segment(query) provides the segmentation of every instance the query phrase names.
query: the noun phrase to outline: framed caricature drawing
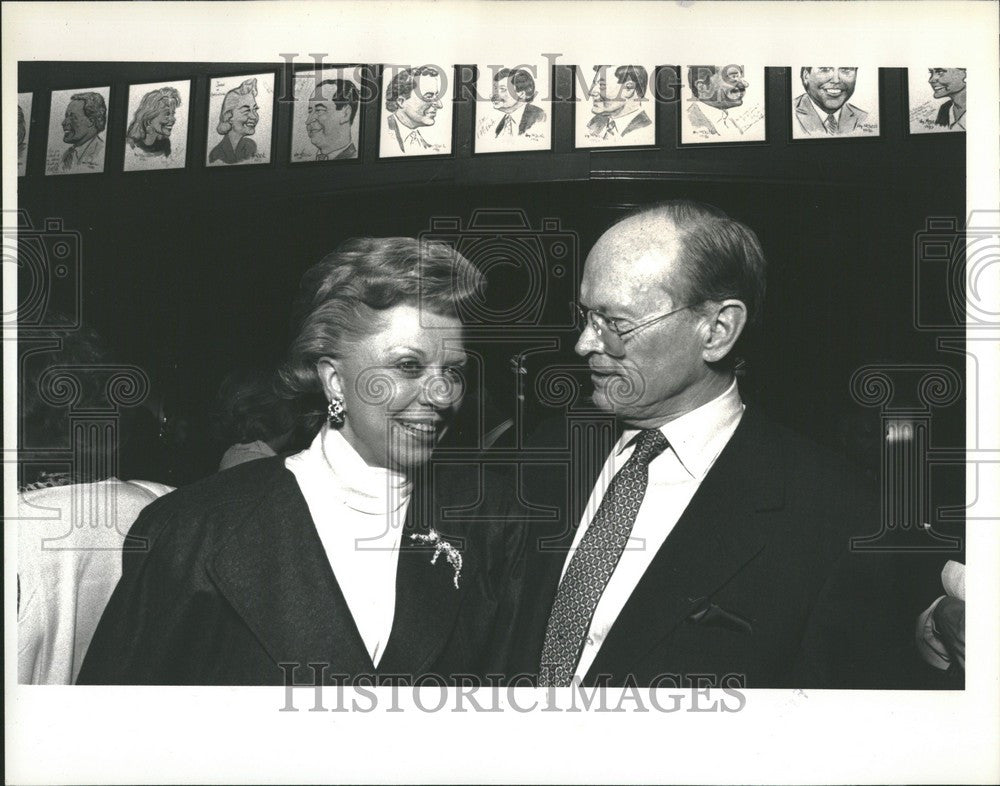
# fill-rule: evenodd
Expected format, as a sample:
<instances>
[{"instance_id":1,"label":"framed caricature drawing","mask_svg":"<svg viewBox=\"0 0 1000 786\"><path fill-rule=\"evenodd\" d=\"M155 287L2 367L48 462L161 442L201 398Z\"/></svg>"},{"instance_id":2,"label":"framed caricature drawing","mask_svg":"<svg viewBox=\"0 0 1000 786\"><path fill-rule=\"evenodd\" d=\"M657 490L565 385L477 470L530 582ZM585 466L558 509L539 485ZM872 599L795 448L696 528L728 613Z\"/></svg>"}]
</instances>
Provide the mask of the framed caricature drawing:
<instances>
[{"instance_id":1,"label":"framed caricature drawing","mask_svg":"<svg viewBox=\"0 0 1000 786\"><path fill-rule=\"evenodd\" d=\"M184 168L186 162L187 152L190 80L172 82L166 82L131 85L129 91L129 99L125 133L124 160L124 171L137 171Z\"/></svg>"},{"instance_id":2,"label":"framed caricature drawing","mask_svg":"<svg viewBox=\"0 0 1000 786\"><path fill-rule=\"evenodd\" d=\"M214 77L210 79L206 165L212 167L239 165L266 164L271 161L274 84L275 77L273 73L222 77Z\"/></svg>"},{"instance_id":3,"label":"framed caricature drawing","mask_svg":"<svg viewBox=\"0 0 1000 786\"><path fill-rule=\"evenodd\" d=\"M46 174L51 175L100 173L104 171L106 154L106 132L110 86L71 90L52 91L46 157Z\"/></svg>"},{"instance_id":4,"label":"framed caricature drawing","mask_svg":"<svg viewBox=\"0 0 1000 786\"><path fill-rule=\"evenodd\" d=\"M914 134L966 132L966 69L959 67L933 67L909 66L907 71L909 133Z\"/></svg>"},{"instance_id":5,"label":"framed caricature drawing","mask_svg":"<svg viewBox=\"0 0 1000 786\"><path fill-rule=\"evenodd\" d=\"M477 65L474 153L488 153L539 150L551 150L552 141L551 69L546 63L529 65Z\"/></svg>"},{"instance_id":6,"label":"framed caricature drawing","mask_svg":"<svg viewBox=\"0 0 1000 786\"><path fill-rule=\"evenodd\" d=\"M361 65L350 65L315 70L296 72L293 81L293 96L294 100L291 136L290 161L294 163L323 162L357 160L359 156L361 113Z\"/></svg>"},{"instance_id":7,"label":"framed caricature drawing","mask_svg":"<svg viewBox=\"0 0 1000 786\"><path fill-rule=\"evenodd\" d=\"M414 66L385 65L382 70L381 81L382 88L379 145L379 158L396 158L441 155L452 153L452 135L453 113L452 101L453 89L448 73L442 68L430 65Z\"/></svg>"},{"instance_id":8,"label":"framed caricature drawing","mask_svg":"<svg viewBox=\"0 0 1000 786\"><path fill-rule=\"evenodd\" d=\"M681 144L693 144L748 142L766 141L765 106L765 66L730 63L723 65L686 65L681 68Z\"/></svg>"},{"instance_id":9,"label":"framed caricature drawing","mask_svg":"<svg viewBox=\"0 0 1000 786\"><path fill-rule=\"evenodd\" d=\"M580 148L651 146L655 144L655 115L654 86L655 67L650 64L589 64L575 67L575 147Z\"/></svg>"},{"instance_id":10,"label":"framed caricature drawing","mask_svg":"<svg viewBox=\"0 0 1000 786\"><path fill-rule=\"evenodd\" d=\"M839 137L879 136L879 108L878 67L870 66L793 66L791 70L791 119L793 139L825 139Z\"/></svg>"}]
</instances>

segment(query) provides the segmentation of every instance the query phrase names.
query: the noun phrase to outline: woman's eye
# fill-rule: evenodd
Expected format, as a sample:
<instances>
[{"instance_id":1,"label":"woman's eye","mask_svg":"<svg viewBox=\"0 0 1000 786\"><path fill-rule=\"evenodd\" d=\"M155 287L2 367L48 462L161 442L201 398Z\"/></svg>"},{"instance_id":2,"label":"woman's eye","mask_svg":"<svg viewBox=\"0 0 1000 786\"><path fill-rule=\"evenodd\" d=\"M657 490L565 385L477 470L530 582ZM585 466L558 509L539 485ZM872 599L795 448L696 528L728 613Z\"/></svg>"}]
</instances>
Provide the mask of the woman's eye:
<instances>
[{"instance_id":1,"label":"woman's eye","mask_svg":"<svg viewBox=\"0 0 1000 786\"><path fill-rule=\"evenodd\" d=\"M397 363L397 368L406 375L415 377L420 375L424 369L421 364L412 360L404 360Z\"/></svg>"}]
</instances>

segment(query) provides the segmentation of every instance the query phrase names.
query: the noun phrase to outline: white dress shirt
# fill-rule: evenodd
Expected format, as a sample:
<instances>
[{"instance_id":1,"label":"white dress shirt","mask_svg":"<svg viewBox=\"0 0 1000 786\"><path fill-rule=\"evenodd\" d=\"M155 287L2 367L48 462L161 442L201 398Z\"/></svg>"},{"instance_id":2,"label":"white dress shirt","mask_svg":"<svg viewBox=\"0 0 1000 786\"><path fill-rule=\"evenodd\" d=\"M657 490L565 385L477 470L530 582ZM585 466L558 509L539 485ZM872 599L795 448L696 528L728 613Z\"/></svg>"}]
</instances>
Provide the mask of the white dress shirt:
<instances>
[{"instance_id":1,"label":"white dress shirt","mask_svg":"<svg viewBox=\"0 0 1000 786\"><path fill-rule=\"evenodd\" d=\"M829 112L818 104L809 96L809 100L821 121L822 125L829 131L829 118L832 116L838 127L838 129L843 108L846 103L833 112Z\"/></svg>"},{"instance_id":2,"label":"white dress shirt","mask_svg":"<svg viewBox=\"0 0 1000 786\"><path fill-rule=\"evenodd\" d=\"M498 135L499 136L518 136L519 129L527 104L523 103L512 112L507 114L493 127L498 128L500 123L507 122ZM510 119L505 121L505 117Z\"/></svg>"},{"instance_id":3,"label":"white dress shirt","mask_svg":"<svg viewBox=\"0 0 1000 786\"><path fill-rule=\"evenodd\" d=\"M651 562L690 502L705 476L735 431L745 409L734 378L728 389L718 397L660 427L670 446L649 464L649 481L628 544L597 605L575 674L583 680L617 618ZM633 429L624 431L605 463L585 510L563 569L563 576L574 553L598 509L612 478L630 457L634 449L632 442L639 432Z\"/></svg>"},{"instance_id":4,"label":"white dress shirt","mask_svg":"<svg viewBox=\"0 0 1000 786\"><path fill-rule=\"evenodd\" d=\"M293 473L305 499L334 574L373 664L377 666L388 642L394 617L398 556L403 524L412 486L401 474L382 468L369 466L337 430L324 426L309 448L286 459L285 466Z\"/></svg>"}]
</instances>

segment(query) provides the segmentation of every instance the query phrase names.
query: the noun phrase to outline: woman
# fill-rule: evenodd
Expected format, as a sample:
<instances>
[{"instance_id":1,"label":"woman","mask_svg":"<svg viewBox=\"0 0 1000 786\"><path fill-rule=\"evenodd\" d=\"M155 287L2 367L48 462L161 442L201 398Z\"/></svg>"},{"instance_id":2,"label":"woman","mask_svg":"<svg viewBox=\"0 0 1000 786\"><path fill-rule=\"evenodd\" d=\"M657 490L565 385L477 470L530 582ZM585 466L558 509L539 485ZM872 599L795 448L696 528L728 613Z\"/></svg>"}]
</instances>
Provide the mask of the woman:
<instances>
[{"instance_id":1,"label":"woman","mask_svg":"<svg viewBox=\"0 0 1000 786\"><path fill-rule=\"evenodd\" d=\"M473 296L482 278L467 260L443 245L402 238L351 240L305 273L294 312L292 344L280 375L286 391L318 405L310 411L325 418L310 447L297 455L252 461L180 490L145 511L131 533L149 540L148 552L125 558L123 577L103 617L80 674L79 683L230 684L283 684L287 678L312 683L312 663L327 683L379 678L409 681L418 675L437 674L450 683L459 673L484 673L504 637L508 606L497 599L517 583L512 575L523 541L514 525L483 523L483 513L504 522L511 495L490 484L481 492L477 467L466 477L428 470L431 452L460 403L465 356L458 309Z\"/></svg>"},{"instance_id":2,"label":"woman","mask_svg":"<svg viewBox=\"0 0 1000 786\"><path fill-rule=\"evenodd\" d=\"M178 89L168 86L145 93L126 132L127 148L139 157L160 157L169 158L171 154L170 136L176 119L175 114L182 102Z\"/></svg>"}]
</instances>

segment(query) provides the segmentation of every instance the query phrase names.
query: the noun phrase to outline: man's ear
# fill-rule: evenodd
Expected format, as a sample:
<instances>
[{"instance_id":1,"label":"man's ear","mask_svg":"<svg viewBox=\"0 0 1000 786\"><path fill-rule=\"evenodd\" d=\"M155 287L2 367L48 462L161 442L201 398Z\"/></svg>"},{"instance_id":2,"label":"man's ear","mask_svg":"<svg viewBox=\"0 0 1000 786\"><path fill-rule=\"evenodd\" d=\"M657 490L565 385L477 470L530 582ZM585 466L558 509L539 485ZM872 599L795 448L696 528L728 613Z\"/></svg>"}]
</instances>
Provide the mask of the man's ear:
<instances>
[{"instance_id":1,"label":"man's ear","mask_svg":"<svg viewBox=\"0 0 1000 786\"><path fill-rule=\"evenodd\" d=\"M324 356L317 361L316 368L325 396L328 401L335 399L343 400L344 396L343 385L343 381L339 369L339 364L337 360L333 358Z\"/></svg>"},{"instance_id":2,"label":"man's ear","mask_svg":"<svg viewBox=\"0 0 1000 786\"><path fill-rule=\"evenodd\" d=\"M700 100L711 97L710 88L710 80L697 80L695 83L696 93L696 97Z\"/></svg>"},{"instance_id":3,"label":"man's ear","mask_svg":"<svg viewBox=\"0 0 1000 786\"><path fill-rule=\"evenodd\" d=\"M737 299L729 299L710 304L705 329L702 357L708 364L720 361L730 353L741 335L746 325L748 316L745 304Z\"/></svg>"}]
</instances>

